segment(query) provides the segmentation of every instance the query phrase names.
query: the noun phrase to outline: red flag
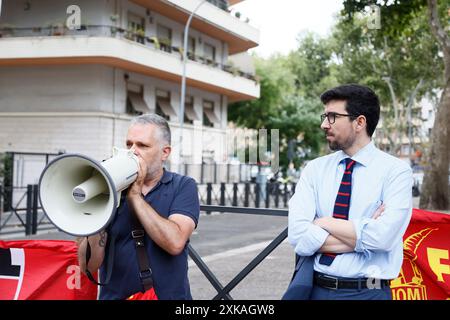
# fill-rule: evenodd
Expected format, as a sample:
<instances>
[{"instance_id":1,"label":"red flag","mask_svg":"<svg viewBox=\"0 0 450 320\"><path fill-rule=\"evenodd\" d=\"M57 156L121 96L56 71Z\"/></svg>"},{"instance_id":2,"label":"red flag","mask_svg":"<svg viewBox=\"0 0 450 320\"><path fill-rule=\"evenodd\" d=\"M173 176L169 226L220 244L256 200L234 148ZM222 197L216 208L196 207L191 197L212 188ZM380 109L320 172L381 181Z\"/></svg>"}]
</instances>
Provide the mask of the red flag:
<instances>
[{"instance_id":1,"label":"red flag","mask_svg":"<svg viewBox=\"0 0 450 320\"><path fill-rule=\"evenodd\" d=\"M97 298L97 286L91 283L85 275L81 273L78 264L76 243L72 241L42 240L24 240L22 241L0 241L0 299L9 300L78 300L91 300Z\"/></svg>"},{"instance_id":2,"label":"red flag","mask_svg":"<svg viewBox=\"0 0 450 320\"><path fill-rule=\"evenodd\" d=\"M143 293L139 292L130 296L125 300L158 300L157 296L154 290L154 288L152 288Z\"/></svg>"},{"instance_id":3,"label":"red flag","mask_svg":"<svg viewBox=\"0 0 450 320\"><path fill-rule=\"evenodd\" d=\"M450 298L450 261L449 257L450 247L450 215L416 209L413 209L413 214L409 225L403 238L404 242L404 256L402 268L399 277L391 282L392 294L394 300L437 300Z\"/></svg>"}]
</instances>

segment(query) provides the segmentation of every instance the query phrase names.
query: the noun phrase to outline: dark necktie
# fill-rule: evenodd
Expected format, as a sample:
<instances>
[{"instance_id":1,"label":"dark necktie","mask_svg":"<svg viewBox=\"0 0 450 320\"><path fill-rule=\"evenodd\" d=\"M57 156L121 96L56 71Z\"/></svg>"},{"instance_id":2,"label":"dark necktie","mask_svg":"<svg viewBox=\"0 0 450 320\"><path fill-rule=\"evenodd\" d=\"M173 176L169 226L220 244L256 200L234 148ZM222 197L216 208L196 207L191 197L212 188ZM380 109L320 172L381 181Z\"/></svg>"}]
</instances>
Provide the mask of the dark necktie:
<instances>
[{"instance_id":1,"label":"dark necktie","mask_svg":"<svg viewBox=\"0 0 450 320\"><path fill-rule=\"evenodd\" d=\"M349 158L345 158L345 168L344 173L337 195L334 208L333 214L333 218L343 219L348 220L351 192L352 174L354 166L356 162ZM335 257L339 254L331 253L322 253L318 263L329 266L333 262Z\"/></svg>"}]
</instances>

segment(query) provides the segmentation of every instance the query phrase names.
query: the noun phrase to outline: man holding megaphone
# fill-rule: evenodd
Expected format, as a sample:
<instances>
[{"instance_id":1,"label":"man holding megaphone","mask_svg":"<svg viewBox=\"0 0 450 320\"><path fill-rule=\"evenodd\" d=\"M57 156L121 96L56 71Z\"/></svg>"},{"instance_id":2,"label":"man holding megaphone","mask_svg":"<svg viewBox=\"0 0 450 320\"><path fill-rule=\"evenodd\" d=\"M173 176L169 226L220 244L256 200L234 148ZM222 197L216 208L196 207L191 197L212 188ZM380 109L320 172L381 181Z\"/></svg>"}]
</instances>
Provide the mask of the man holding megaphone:
<instances>
[{"instance_id":1,"label":"man holding megaphone","mask_svg":"<svg viewBox=\"0 0 450 320\"><path fill-rule=\"evenodd\" d=\"M79 247L78 252L80 267L90 276L100 269L100 299L125 299L136 293L154 291L158 299L192 299L188 278L187 245L190 237L198 222L199 214L199 201L196 183L192 178L167 171L162 166L171 153L171 136L170 129L166 120L156 114L146 114L133 119L129 128L126 141L127 148L132 151L139 161L139 167L136 180L123 192L116 213L104 229L95 234L78 239Z\"/></svg>"}]
</instances>

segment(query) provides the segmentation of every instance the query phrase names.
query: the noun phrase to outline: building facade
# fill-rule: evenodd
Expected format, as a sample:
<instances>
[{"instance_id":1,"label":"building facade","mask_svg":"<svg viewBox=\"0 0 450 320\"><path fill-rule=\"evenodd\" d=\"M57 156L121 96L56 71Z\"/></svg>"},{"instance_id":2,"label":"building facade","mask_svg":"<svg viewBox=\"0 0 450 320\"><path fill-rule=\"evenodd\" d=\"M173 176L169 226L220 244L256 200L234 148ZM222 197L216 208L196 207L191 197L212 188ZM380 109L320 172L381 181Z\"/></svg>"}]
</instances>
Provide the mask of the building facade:
<instances>
[{"instance_id":1,"label":"building facade","mask_svg":"<svg viewBox=\"0 0 450 320\"><path fill-rule=\"evenodd\" d=\"M109 157L113 146L124 147L129 121L133 116L143 113L156 113L168 119L172 132L172 153L169 164L175 171L179 163L223 162L227 159L226 148L227 109L230 102L259 98L260 87L249 67L240 69L231 56L246 54L247 50L258 45L260 31L230 14L227 1L221 0L202 1L196 0L35 0L24 1L3 0L1 5L0 26L0 151L56 153L61 152L82 153L99 160ZM198 5L189 31L186 66L186 90L184 114L180 116L180 99L183 64L182 60L184 29L187 19ZM180 159L179 138L182 133L182 150Z\"/></svg>"},{"instance_id":2,"label":"building facade","mask_svg":"<svg viewBox=\"0 0 450 320\"><path fill-rule=\"evenodd\" d=\"M403 105L398 105L398 119L396 123L392 110L385 107L381 107L381 115L380 120L374 135L375 141L380 148L385 151L394 154L412 165L420 165L423 160L422 156L424 152L429 146L429 140L431 136L431 131L434 125L435 113L434 105L432 101L426 98L422 98L421 100L414 103L409 110ZM390 122L384 120L388 118Z\"/></svg>"}]
</instances>

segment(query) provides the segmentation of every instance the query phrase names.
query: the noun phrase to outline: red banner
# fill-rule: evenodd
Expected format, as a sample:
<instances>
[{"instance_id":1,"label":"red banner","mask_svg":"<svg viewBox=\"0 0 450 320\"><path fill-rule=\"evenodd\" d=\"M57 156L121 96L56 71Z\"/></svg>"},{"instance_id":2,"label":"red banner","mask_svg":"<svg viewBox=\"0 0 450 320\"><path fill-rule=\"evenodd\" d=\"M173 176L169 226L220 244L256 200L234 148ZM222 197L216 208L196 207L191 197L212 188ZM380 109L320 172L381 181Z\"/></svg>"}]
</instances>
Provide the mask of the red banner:
<instances>
[{"instance_id":1,"label":"red banner","mask_svg":"<svg viewBox=\"0 0 450 320\"><path fill-rule=\"evenodd\" d=\"M399 277L391 282L392 294L394 300L433 300L450 299L450 261L449 257L450 247L450 215L416 209L413 209L412 219L404 236L404 256L402 268Z\"/></svg>"},{"instance_id":2,"label":"red banner","mask_svg":"<svg viewBox=\"0 0 450 320\"><path fill-rule=\"evenodd\" d=\"M77 259L77 249L74 241L39 240L25 240L23 241L0 241L0 299L9 300L16 299L20 300L29 299L57 299L61 300L96 299L97 295L97 286L91 283L84 274L80 272ZM391 282L393 300L427 300L450 299L450 215L414 209L412 218L404 237L404 256L402 268L399 277ZM140 293L127 298L131 300L157 300L154 290L150 290L144 294Z\"/></svg>"},{"instance_id":3,"label":"red banner","mask_svg":"<svg viewBox=\"0 0 450 320\"><path fill-rule=\"evenodd\" d=\"M95 300L97 296L97 286L91 283L84 274L80 272L77 257L77 248L75 242L71 241L41 240L25 240L23 241L0 241L0 299L7 300Z\"/></svg>"},{"instance_id":4,"label":"red banner","mask_svg":"<svg viewBox=\"0 0 450 320\"><path fill-rule=\"evenodd\" d=\"M158 300L157 296L154 290L154 288L152 288L143 293L139 292L130 296L125 300Z\"/></svg>"}]
</instances>

